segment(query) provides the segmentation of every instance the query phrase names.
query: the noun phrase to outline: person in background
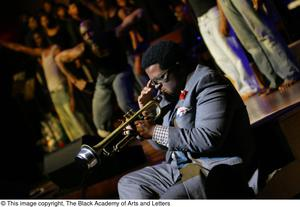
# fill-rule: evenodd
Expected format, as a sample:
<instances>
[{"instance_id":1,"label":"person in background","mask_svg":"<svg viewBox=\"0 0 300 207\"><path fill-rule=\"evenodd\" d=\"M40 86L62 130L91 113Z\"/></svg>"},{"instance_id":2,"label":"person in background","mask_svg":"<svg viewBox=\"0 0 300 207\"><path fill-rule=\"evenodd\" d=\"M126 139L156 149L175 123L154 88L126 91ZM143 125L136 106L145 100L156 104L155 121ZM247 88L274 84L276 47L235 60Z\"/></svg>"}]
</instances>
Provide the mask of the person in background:
<instances>
[{"instance_id":1,"label":"person in background","mask_svg":"<svg viewBox=\"0 0 300 207\"><path fill-rule=\"evenodd\" d=\"M176 1L176 2L172 4L172 6L173 10L178 22L175 26L175 30L179 29L180 30L181 30L182 37L182 41L181 45L187 50L191 50L193 47L197 47L199 43L199 36L200 36L198 27L194 20L191 9L189 5L184 3L181 1Z\"/></svg>"},{"instance_id":2,"label":"person in background","mask_svg":"<svg viewBox=\"0 0 300 207\"><path fill-rule=\"evenodd\" d=\"M285 90L299 79L300 75L299 68L294 61L286 46L280 40L277 33L273 31L264 18L260 15L260 11L262 4L262 0L243 0L239 1L225 0L218 0L221 20L220 27L221 34L227 35L228 27L227 19L234 31L244 47L251 55L261 73L266 77L269 83L266 95L278 89L281 91Z\"/></svg>"},{"instance_id":3,"label":"person in background","mask_svg":"<svg viewBox=\"0 0 300 207\"><path fill-rule=\"evenodd\" d=\"M82 42L82 38L79 30L80 22L86 19L87 19L86 11L85 13L82 6L78 1L70 1L68 5L68 13L69 17L67 20L67 28L66 28L70 36L71 43L71 47L73 47L79 43Z\"/></svg>"},{"instance_id":4,"label":"person in background","mask_svg":"<svg viewBox=\"0 0 300 207\"><path fill-rule=\"evenodd\" d=\"M147 20L148 20L149 30L149 38L150 40L154 40L168 33L172 32L173 29L176 23L176 17L174 16L172 11L170 7L171 3L169 1L153 0L136 0L135 2L136 6L143 9Z\"/></svg>"},{"instance_id":5,"label":"person in background","mask_svg":"<svg viewBox=\"0 0 300 207\"><path fill-rule=\"evenodd\" d=\"M55 17L57 21L60 26L61 27L63 27L66 31L67 29L67 17L68 19L67 12L67 7L63 4L57 4L55 10Z\"/></svg>"},{"instance_id":6,"label":"person in background","mask_svg":"<svg viewBox=\"0 0 300 207\"><path fill-rule=\"evenodd\" d=\"M44 13L40 15L40 24L42 28L45 35L46 35L47 41L51 44L58 44L63 49L70 47L70 39L68 34L65 29L66 28L61 27L53 17L50 17Z\"/></svg>"},{"instance_id":7,"label":"person in background","mask_svg":"<svg viewBox=\"0 0 300 207\"><path fill-rule=\"evenodd\" d=\"M43 13L44 13L50 17L53 17L54 15L54 3L50 0L43 0L42 3L42 8L41 8Z\"/></svg>"},{"instance_id":8,"label":"person in background","mask_svg":"<svg viewBox=\"0 0 300 207\"><path fill-rule=\"evenodd\" d=\"M60 69L79 90L84 90L87 84L85 80L76 78L65 66L65 63L71 62L79 58L89 67L98 71L98 75L92 103L94 125L96 126L99 137L106 137L112 129L112 118L114 106L113 102L113 98L115 95L119 107L125 114L130 108L134 110L138 108L134 98L133 82L134 78L132 71L128 64L125 50L122 48L118 38L125 29L134 22L137 17L141 15L141 11L137 10L131 15L125 18L122 23L113 30L109 32L105 32L97 33L90 20L83 21L80 25L80 31L84 41L73 48L63 51L56 57L56 61Z\"/></svg>"},{"instance_id":9,"label":"person in background","mask_svg":"<svg viewBox=\"0 0 300 207\"><path fill-rule=\"evenodd\" d=\"M55 110L70 141L72 142L86 134L90 133L86 127L85 121L81 122L76 115L75 106L72 90L72 85L66 79L63 73L61 73L56 64L54 60L56 55L60 52L59 46L55 44L49 44L43 36L39 33L34 33L34 37L35 43L38 46L34 48L27 47L20 44L9 42L0 42L1 45L15 51L24 53L41 59L41 63L44 73L47 85Z\"/></svg>"},{"instance_id":10,"label":"person in background","mask_svg":"<svg viewBox=\"0 0 300 207\"><path fill-rule=\"evenodd\" d=\"M197 17L199 28L203 39L210 53L218 66L224 73L233 83L241 96L245 100L258 92L260 88L253 71L242 47L238 41L233 31L229 29L227 36L225 36L221 33L219 29L220 19L220 14L217 5L217 1L206 0L202 1L192 0L188 0L191 7Z\"/></svg>"},{"instance_id":11,"label":"person in background","mask_svg":"<svg viewBox=\"0 0 300 207\"><path fill-rule=\"evenodd\" d=\"M148 80L145 74L141 68L141 60L142 54L147 47L148 47L149 41L148 36L146 33L146 23L144 18L143 18L128 31L129 39L130 44L127 47L128 52L129 50L129 55L133 62L132 64L133 66L133 70L137 80L141 87L145 86ZM119 16L121 20L123 20L135 10L137 9L136 7L127 0L117 0L117 4L119 8L118 11L118 16Z\"/></svg>"},{"instance_id":12,"label":"person in background","mask_svg":"<svg viewBox=\"0 0 300 207\"><path fill-rule=\"evenodd\" d=\"M25 41L24 41L26 45L30 47L34 47L35 45L34 38L33 40L33 35L35 32L39 32L40 28L41 29L38 22L36 17L32 15L28 17L27 26L27 32L25 36Z\"/></svg>"}]
</instances>

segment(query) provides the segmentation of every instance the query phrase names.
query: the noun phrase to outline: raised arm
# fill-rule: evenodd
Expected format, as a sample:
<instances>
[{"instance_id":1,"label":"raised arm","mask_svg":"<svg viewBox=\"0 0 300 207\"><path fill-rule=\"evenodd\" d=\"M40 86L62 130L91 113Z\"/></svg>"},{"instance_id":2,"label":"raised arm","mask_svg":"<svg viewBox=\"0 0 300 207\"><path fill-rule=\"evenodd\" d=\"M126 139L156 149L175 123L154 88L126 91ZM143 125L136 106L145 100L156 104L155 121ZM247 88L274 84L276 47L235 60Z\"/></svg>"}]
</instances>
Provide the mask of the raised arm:
<instances>
[{"instance_id":1,"label":"raised arm","mask_svg":"<svg viewBox=\"0 0 300 207\"><path fill-rule=\"evenodd\" d=\"M56 63L59 68L62 72L67 78L73 84L81 90L81 87L78 87L80 82L81 81L77 79L75 75L74 75L65 67L65 63L68 63L73 61L80 57L83 54L84 50L84 45L85 44L81 43L79 44L73 48L65 50L56 55L55 60Z\"/></svg>"},{"instance_id":2,"label":"raised arm","mask_svg":"<svg viewBox=\"0 0 300 207\"><path fill-rule=\"evenodd\" d=\"M0 45L4 46L5 47L14 51L23 53L33 56L41 56L42 52L42 49L40 48L33 48L27 47L23 45L16 43L10 42L0 41Z\"/></svg>"},{"instance_id":3,"label":"raised arm","mask_svg":"<svg viewBox=\"0 0 300 207\"><path fill-rule=\"evenodd\" d=\"M116 27L115 32L116 30L116 35L118 36L122 35L120 34L127 29L139 20L143 15L143 9L139 8L135 10L130 14L124 18L121 24Z\"/></svg>"},{"instance_id":4,"label":"raised arm","mask_svg":"<svg viewBox=\"0 0 300 207\"><path fill-rule=\"evenodd\" d=\"M104 13L98 6L91 2L86 0L80 0L81 3L87 8L95 14L100 16L104 16L105 15Z\"/></svg>"}]
</instances>

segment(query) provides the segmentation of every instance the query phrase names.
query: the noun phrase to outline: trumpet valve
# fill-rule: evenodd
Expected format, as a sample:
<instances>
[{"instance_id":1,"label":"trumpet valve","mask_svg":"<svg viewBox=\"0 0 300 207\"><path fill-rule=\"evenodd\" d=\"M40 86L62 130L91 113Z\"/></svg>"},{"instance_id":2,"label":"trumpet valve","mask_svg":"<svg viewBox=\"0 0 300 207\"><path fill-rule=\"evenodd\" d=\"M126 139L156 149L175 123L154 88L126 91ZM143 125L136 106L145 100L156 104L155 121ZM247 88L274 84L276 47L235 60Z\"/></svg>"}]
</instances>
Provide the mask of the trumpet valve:
<instances>
[{"instance_id":1,"label":"trumpet valve","mask_svg":"<svg viewBox=\"0 0 300 207\"><path fill-rule=\"evenodd\" d=\"M124 118L127 119L128 119L134 115L135 113L131 108L128 112L123 115Z\"/></svg>"}]
</instances>

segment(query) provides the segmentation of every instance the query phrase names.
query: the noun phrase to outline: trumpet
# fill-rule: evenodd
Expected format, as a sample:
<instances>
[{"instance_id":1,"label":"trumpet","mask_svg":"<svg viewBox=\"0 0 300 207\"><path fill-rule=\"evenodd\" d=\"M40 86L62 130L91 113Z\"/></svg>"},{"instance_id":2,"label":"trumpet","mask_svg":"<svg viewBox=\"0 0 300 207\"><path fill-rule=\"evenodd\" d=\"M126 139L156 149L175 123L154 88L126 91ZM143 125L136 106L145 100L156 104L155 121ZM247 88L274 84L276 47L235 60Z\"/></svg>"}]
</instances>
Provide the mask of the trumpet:
<instances>
[{"instance_id":1,"label":"trumpet","mask_svg":"<svg viewBox=\"0 0 300 207\"><path fill-rule=\"evenodd\" d=\"M161 109L159 105L162 98L160 94L150 101L142 108L136 112L134 112L131 110L124 115L126 120L118 127L100 142L92 147L88 145L82 145L80 150L75 159L75 160L79 162L85 166L89 169L101 163L100 156L104 156L108 157L112 155L116 152L118 152L122 149L134 138L136 134L129 133L126 135L124 137L122 133L127 126L131 125L134 121L144 119L143 113L151 111L151 112L155 110L155 114L153 116L154 120L158 118L161 113ZM154 113L149 113L152 114Z\"/></svg>"}]
</instances>

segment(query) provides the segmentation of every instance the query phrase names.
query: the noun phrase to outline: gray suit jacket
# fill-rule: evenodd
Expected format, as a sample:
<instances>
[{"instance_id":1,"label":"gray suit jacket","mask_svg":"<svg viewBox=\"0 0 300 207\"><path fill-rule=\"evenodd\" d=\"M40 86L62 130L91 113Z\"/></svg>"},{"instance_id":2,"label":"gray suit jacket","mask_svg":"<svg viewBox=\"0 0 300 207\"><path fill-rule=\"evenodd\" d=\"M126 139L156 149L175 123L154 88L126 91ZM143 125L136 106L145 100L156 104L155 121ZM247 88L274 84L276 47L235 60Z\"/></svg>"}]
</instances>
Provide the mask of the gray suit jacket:
<instances>
[{"instance_id":1,"label":"gray suit jacket","mask_svg":"<svg viewBox=\"0 0 300 207\"><path fill-rule=\"evenodd\" d=\"M170 163L173 160L171 155L173 151L183 151L190 160L200 161L204 167L209 169L218 164L233 164L240 163L242 159L247 169L251 167L254 153L254 140L251 134L249 120L246 108L242 100L230 82L222 75L216 71L202 65L198 65L195 71L189 76L184 89L186 92L184 99L180 99L172 109L163 117L163 126L169 126L169 146L166 155L166 161ZM164 108L168 103L164 100L160 103Z\"/></svg>"}]
</instances>

